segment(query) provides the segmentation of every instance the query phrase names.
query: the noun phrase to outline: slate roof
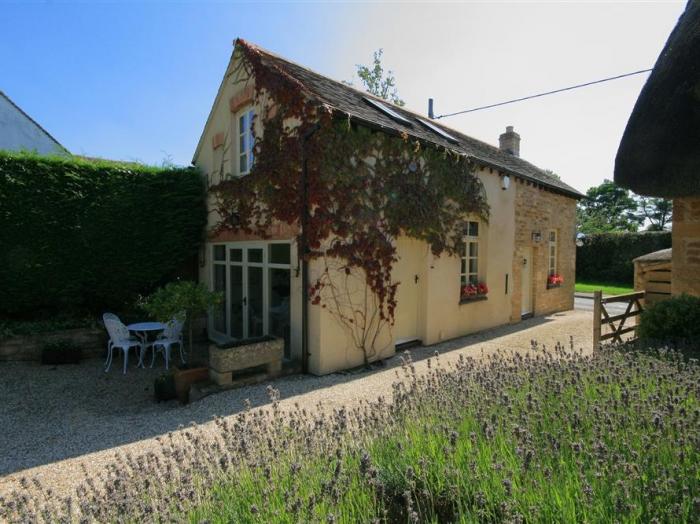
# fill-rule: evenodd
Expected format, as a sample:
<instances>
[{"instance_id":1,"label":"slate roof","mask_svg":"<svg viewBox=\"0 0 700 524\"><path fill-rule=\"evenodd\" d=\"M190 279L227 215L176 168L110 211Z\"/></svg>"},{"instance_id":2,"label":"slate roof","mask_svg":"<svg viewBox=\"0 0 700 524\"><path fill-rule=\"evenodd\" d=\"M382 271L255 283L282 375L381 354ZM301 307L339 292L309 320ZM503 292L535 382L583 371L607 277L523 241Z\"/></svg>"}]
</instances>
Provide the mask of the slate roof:
<instances>
[{"instance_id":1,"label":"slate roof","mask_svg":"<svg viewBox=\"0 0 700 524\"><path fill-rule=\"evenodd\" d=\"M456 130L445 126L434 120L428 121L457 139L457 144L445 139L416 121L416 117L428 120L427 116L418 114L335 80L329 78L250 43L240 39L235 42L248 46L260 52L264 63L271 66L288 75L303 85L309 95L331 108L346 114L352 118L365 124L392 133L405 133L416 138L466 154L484 165L508 174L528 180L546 187L558 193L575 198L584 198L582 194L567 184L527 161L502 151L496 147L463 134ZM413 122L413 126L408 126L394 120L366 102L363 97L370 97L386 105L405 118Z\"/></svg>"},{"instance_id":2,"label":"slate roof","mask_svg":"<svg viewBox=\"0 0 700 524\"><path fill-rule=\"evenodd\" d=\"M685 10L668 39L638 98L625 130L616 157L614 178L617 183L640 194L670 198L686 196L700 196L700 0L689 0Z\"/></svg>"},{"instance_id":3,"label":"slate roof","mask_svg":"<svg viewBox=\"0 0 700 524\"><path fill-rule=\"evenodd\" d=\"M52 141L65 153L70 154L70 152L36 121L21 108L7 95L0 89L0 97L4 98L11 105L32 123L41 131Z\"/></svg>"}]
</instances>

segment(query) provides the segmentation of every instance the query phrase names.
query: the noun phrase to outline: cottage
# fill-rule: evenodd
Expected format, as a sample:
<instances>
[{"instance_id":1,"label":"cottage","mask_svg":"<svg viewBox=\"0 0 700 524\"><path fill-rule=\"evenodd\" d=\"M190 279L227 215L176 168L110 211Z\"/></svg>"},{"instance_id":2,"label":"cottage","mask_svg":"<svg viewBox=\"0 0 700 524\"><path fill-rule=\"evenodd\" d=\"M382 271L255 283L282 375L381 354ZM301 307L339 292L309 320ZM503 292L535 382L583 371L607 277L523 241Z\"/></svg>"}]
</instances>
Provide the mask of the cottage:
<instances>
[{"instance_id":1,"label":"cottage","mask_svg":"<svg viewBox=\"0 0 700 524\"><path fill-rule=\"evenodd\" d=\"M671 258L671 291L673 295L686 293L700 297L700 2L690 0L664 47L633 109L618 150L615 167L615 182L643 195L673 199L672 249Z\"/></svg>"},{"instance_id":2,"label":"cottage","mask_svg":"<svg viewBox=\"0 0 700 524\"><path fill-rule=\"evenodd\" d=\"M575 207L580 194L564 182L520 158L520 137L510 125L499 138L500 147L491 146L424 117L326 77L239 39L235 47L192 160L208 178L210 215L206 246L200 261L202 280L225 295L225 303L209 317L209 333L213 340L242 339L270 334L285 339L285 357L301 361L307 371L320 375L388 357L402 344L430 344L537 315L572 309L575 272ZM469 171L458 179L474 212L460 218L449 215L460 195L453 193L441 209L426 209L420 194L411 200L396 202L390 187L361 185L382 170L401 191L403 182L419 186L432 176L448 187L452 180L429 173L428 165ZM326 194L311 174L322 170L317 159L331 148L347 152L346 167L324 174L327 185L335 186L334 177L342 178L341 188L355 187L329 205L323 199ZM376 218L378 230L348 231L343 221L351 215L355 225L376 196L387 206ZM441 215L460 223L459 241L425 223ZM356 130L352 136L334 142L318 128L329 121ZM386 149L366 160L361 140L383 141ZM349 234L363 237L352 245L336 241ZM388 153L394 143L405 143L410 150ZM395 232L389 223L398 214L403 221ZM424 199L436 197L432 185L426 185ZM443 243L459 247L438 254ZM334 269L341 279L341 284L328 277ZM261 218L274 207L275 220ZM228 200L234 189L239 192L235 204ZM255 184L264 171L271 180ZM394 168L389 159L407 160ZM356 166L356 174L343 171L349 165ZM333 216L342 207L346 216ZM357 256L361 248L372 255ZM285 134L298 125L298 133Z\"/></svg>"}]
</instances>

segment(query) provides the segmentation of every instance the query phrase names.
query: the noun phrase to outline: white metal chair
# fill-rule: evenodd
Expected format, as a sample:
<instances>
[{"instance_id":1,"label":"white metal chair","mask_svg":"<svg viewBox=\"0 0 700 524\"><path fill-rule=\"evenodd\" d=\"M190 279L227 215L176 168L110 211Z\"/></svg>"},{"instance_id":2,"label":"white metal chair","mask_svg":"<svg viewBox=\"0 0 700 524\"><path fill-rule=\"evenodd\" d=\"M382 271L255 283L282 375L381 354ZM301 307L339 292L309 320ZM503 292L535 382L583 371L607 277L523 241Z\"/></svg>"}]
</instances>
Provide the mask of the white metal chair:
<instances>
[{"instance_id":1,"label":"white metal chair","mask_svg":"<svg viewBox=\"0 0 700 524\"><path fill-rule=\"evenodd\" d=\"M179 315L165 324L164 330L152 344L153 348L151 367L154 365L156 352L161 350L164 354L166 371L169 367L169 364L171 351L171 347L176 344L179 345L181 362L185 364L185 357L182 331L184 323L184 317Z\"/></svg>"},{"instance_id":2,"label":"white metal chair","mask_svg":"<svg viewBox=\"0 0 700 524\"><path fill-rule=\"evenodd\" d=\"M127 327L115 315L107 313L103 317L104 323L109 335L110 339L108 343L108 353L107 360L105 364L105 372L109 371L112 362L114 349L117 348L122 350L123 358L123 373L126 374L129 349L133 347L138 347L142 353L143 349L142 342L131 336Z\"/></svg>"}]
</instances>

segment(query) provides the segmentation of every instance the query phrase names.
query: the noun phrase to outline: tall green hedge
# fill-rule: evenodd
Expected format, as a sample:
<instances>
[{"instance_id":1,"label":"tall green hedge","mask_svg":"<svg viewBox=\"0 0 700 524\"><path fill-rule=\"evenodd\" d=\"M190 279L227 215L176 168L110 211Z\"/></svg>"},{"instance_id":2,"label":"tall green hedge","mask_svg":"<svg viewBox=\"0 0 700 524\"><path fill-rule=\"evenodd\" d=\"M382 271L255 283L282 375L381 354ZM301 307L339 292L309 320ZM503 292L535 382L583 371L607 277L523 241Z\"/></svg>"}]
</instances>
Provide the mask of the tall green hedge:
<instances>
[{"instance_id":1,"label":"tall green hedge","mask_svg":"<svg viewBox=\"0 0 700 524\"><path fill-rule=\"evenodd\" d=\"M583 240L583 245L577 248L576 271L577 281L586 281L608 283L615 283L633 285L634 275L633 259L646 254L671 247L671 232L665 232L607 233L589 234Z\"/></svg>"},{"instance_id":2,"label":"tall green hedge","mask_svg":"<svg viewBox=\"0 0 700 524\"><path fill-rule=\"evenodd\" d=\"M206 219L204 186L197 171L190 168L156 168L134 164L0 152L0 315L31 316L41 313L80 311L96 312L110 308L119 308L132 302L139 293L146 293L169 278L197 253Z\"/></svg>"}]
</instances>

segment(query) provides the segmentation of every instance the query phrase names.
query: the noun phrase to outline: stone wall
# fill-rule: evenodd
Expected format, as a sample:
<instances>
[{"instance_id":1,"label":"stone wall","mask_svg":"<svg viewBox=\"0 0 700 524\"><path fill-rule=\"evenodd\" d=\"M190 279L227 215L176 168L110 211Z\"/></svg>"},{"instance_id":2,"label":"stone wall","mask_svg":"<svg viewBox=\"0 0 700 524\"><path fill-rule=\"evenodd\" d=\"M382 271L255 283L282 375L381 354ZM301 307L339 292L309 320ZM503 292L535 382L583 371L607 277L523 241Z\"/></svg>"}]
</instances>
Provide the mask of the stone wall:
<instances>
[{"instance_id":1,"label":"stone wall","mask_svg":"<svg viewBox=\"0 0 700 524\"><path fill-rule=\"evenodd\" d=\"M533 312L535 316L572 309L574 302L575 264L576 253L575 244L576 214L576 200L544 189L526 181L516 179L515 184L516 193L515 202L515 240L512 277L513 295L511 317L511 322L518 322L521 318L522 277L524 250L528 247L532 247L532 290ZM547 289L548 259L548 232L556 229L558 242L557 271L565 281L560 287ZM533 238L533 233L541 235L539 242Z\"/></svg>"},{"instance_id":2,"label":"stone wall","mask_svg":"<svg viewBox=\"0 0 700 524\"><path fill-rule=\"evenodd\" d=\"M17 336L0 340L0 361L40 361L43 347L49 343L64 340L69 340L74 344L82 349L82 358L103 357L106 353L107 336L104 329L92 328L84 329L74 329L45 333L37 335Z\"/></svg>"},{"instance_id":3,"label":"stone wall","mask_svg":"<svg viewBox=\"0 0 700 524\"><path fill-rule=\"evenodd\" d=\"M673 205L672 253L672 294L676 295L684 293L700 296L700 197L674 198Z\"/></svg>"}]
</instances>

